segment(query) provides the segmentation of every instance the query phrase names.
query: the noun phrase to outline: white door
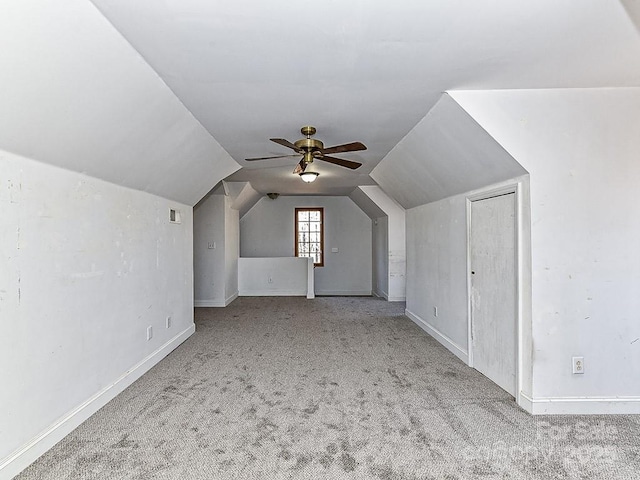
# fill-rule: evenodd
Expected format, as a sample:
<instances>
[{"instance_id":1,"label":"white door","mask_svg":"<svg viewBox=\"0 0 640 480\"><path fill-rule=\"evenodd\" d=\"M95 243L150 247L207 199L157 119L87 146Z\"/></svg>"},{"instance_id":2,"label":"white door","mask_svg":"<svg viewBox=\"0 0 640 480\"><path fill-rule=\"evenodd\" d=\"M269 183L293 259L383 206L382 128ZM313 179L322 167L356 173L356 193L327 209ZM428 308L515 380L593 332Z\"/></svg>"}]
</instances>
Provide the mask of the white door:
<instances>
[{"instance_id":1,"label":"white door","mask_svg":"<svg viewBox=\"0 0 640 480\"><path fill-rule=\"evenodd\" d=\"M516 388L516 345L517 327L516 304L516 238L515 193L507 194L471 202L470 217L471 337L472 366L482 373L510 394L515 396Z\"/></svg>"}]
</instances>

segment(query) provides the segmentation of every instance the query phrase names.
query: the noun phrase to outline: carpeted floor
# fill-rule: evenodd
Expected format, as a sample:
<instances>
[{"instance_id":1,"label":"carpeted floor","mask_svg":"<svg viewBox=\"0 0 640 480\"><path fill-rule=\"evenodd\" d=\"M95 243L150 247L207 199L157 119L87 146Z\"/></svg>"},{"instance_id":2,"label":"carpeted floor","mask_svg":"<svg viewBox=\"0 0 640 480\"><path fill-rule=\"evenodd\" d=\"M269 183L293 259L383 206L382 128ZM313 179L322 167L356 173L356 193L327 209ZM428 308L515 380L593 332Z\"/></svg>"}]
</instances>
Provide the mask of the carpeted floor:
<instances>
[{"instance_id":1,"label":"carpeted floor","mask_svg":"<svg viewBox=\"0 0 640 480\"><path fill-rule=\"evenodd\" d=\"M195 335L16 478L21 479L369 479L392 480L437 479L640 479L640 416L531 417L519 408L508 395L476 371L467 367L404 316L403 305L372 298L244 298L223 309L196 309L197 333Z\"/></svg>"}]
</instances>

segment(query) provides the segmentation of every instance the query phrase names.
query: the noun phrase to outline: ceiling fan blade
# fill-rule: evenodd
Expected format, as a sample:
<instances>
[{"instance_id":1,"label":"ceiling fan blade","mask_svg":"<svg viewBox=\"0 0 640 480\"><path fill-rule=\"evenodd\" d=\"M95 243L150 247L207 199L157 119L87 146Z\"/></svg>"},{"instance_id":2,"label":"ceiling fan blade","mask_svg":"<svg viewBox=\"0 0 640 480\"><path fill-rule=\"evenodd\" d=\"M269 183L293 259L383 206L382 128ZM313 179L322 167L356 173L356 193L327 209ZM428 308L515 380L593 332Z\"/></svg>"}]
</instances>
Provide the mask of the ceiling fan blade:
<instances>
[{"instance_id":1,"label":"ceiling fan blade","mask_svg":"<svg viewBox=\"0 0 640 480\"><path fill-rule=\"evenodd\" d=\"M351 169L355 169L359 168L362 164L358 162L351 161L332 157L325 155L321 157L317 157L318 159L334 164Z\"/></svg>"},{"instance_id":2,"label":"ceiling fan blade","mask_svg":"<svg viewBox=\"0 0 640 480\"><path fill-rule=\"evenodd\" d=\"M360 142L353 142L351 143L345 144L326 148L321 151L325 154L331 154L348 152L365 150L368 148Z\"/></svg>"},{"instance_id":3,"label":"ceiling fan blade","mask_svg":"<svg viewBox=\"0 0 640 480\"><path fill-rule=\"evenodd\" d=\"M293 172L293 174L298 174L298 175L305 171L306 167L307 164L303 161L305 160L303 158L295 168Z\"/></svg>"},{"instance_id":4,"label":"ceiling fan blade","mask_svg":"<svg viewBox=\"0 0 640 480\"><path fill-rule=\"evenodd\" d=\"M253 161L271 159L281 158L292 157L298 157L301 155L297 154L291 154L289 155L270 156L266 157L252 158L245 159L245 161Z\"/></svg>"},{"instance_id":5,"label":"ceiling fan blade","mask_svg":"<svg viewBox=\"0 0 640 480\"><path fill-rule=\"evenodd\" d=\"M300 151L298 147L297 147L292 143L285 139L279 138L271 138L270 140L281 145L292 149L298 152Z\"/></svg>"}]
</instances>

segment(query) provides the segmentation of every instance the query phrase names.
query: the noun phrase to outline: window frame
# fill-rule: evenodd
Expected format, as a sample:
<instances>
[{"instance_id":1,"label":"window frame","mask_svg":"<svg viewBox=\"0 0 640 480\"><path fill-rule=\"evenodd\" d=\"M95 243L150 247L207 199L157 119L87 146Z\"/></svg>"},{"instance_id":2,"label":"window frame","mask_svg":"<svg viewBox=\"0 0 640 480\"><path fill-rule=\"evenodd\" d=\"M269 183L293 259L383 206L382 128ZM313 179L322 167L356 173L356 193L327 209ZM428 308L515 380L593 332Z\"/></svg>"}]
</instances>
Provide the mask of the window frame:
<instances>
[{"instance_id":1,"label":"window frame","mask_svg":"<svg viewBox=\"0 0 640 480\"><path fill-rule=\"evenodd\" d=\"M299 223L298 216L299 212L320 212L320 262L316 263L314 260L314 267L324 267L324 251L325 247L324 236L324 207L296 207L294 214L294 246L295 256L299 258L314 258L312 257L301 257L299 254Z\"/></svg>"}]
</instances>

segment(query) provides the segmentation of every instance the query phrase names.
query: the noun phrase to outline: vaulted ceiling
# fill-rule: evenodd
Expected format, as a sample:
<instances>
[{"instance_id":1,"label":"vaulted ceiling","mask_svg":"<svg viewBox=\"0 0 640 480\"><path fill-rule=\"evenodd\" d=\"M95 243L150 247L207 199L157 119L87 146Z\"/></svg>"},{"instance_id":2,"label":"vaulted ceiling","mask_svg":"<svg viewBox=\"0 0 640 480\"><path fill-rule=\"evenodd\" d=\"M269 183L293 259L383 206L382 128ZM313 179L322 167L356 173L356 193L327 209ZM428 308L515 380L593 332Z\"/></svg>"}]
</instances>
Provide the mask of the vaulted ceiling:
<instances>
[{"instance_id":1,"label":"vaulted ceiling","mask_svg":"<svg viewBox=\"0 0 640 480\"><path fill-rule=\"evenodd\" d=\"M259 193L348 195L355 186L404 183L413 168L436 180L430 192L405 200L405 205L438 197L473 181L454 178L460 172L475 176L467 167L472 151L456 147L456 129L463 140L471 139L499 159L496 167L478 165L479 171L504 175L519 171L517 165L471 118L456 109L455 101L442 94L456 90L533 89L640 86L640 43L637 1L563 0L471 2L462 0L430 2L420 0L329 2L172 0L66 0L58 3L41 0L13 0L0 5L0 89L0 148L194 205L221 178L248 183ZM292 173L296 158L247 163L244 158L292 153L267 139L278 136L295 142L300 136L300 126L313 124L325 146L361 140L369 149L339 156L364 163L356 172L318 161L311 166L321 174L316 182L307 186ZM405 161L405 173L397 174L394 165ZM452 168L444 162L463 161ZM429 122L444 121L441 127Z\"/></svg>"}]
</instances>

